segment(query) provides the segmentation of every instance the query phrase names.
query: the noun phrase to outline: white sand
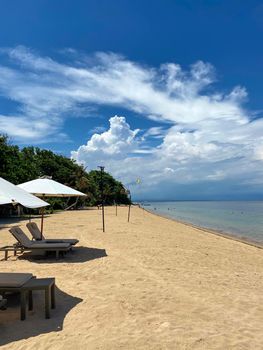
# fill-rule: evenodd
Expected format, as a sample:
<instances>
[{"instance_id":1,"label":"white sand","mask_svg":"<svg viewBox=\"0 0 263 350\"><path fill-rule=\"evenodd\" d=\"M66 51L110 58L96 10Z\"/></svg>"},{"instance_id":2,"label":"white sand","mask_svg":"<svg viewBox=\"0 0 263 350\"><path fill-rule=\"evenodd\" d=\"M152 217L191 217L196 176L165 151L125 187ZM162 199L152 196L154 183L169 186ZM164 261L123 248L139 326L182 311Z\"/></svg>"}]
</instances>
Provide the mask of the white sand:
<instances>
[{"instance_id":1,"label":"white sand","mask_svg":"<svg viewBox=\"0 0 263 350\"><path fill-rule=\"evenodd\" d=\"M150 214L138 208L132 208L131 222L127 224L127 208L119 208L116 218L114 208L106 208L106 233L102 233L101 228L100 211L95 210L68 212L52 215L45 220L45 232L47 237L75 237L80 239L79 249L58 262L54 259L44 260L35 260L19 259L12 257L7 261L0 261L0 272L31 272L39 277L55 277L57 286L57 309L51 313L51 320L44 319L44 298L41 292L35 293L34 309L22 323L19 319L19 307L10 306L7 311L0 311L0 343L2 349L16 350L45 349L207 349L263 349L263 251L255 247L214 235L198 229ZM14 242L7 227L0 230L0 245ZM25 228L26 221L22 221L20 227Z\"/></svg>"}]
</instances>

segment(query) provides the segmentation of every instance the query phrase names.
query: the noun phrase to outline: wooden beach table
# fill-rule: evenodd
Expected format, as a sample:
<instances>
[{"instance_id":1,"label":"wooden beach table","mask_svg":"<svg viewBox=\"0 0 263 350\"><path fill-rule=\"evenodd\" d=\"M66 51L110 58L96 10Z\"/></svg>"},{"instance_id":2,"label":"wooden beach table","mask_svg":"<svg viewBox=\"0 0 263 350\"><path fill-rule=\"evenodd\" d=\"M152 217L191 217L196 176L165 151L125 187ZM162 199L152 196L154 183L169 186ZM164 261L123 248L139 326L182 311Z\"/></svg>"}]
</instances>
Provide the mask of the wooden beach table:
<instances>
[{"instance_id":1,"label":"wooden beach table","mask_svg":"<svg viewBox=\"0 0 263 350\"><path fill-rule=\"evenodd\" d=\"M28 292L29 306L29 310L33 310L33 291L40 290L44 290L45 294L45 318L49 319L50 317L50 308L54 309L55 307L55 278L32 278L32 279L28 281L25 285L22 286L21 291L21 320L26 318L26 295Z\"/></svg>"},{"instance_id":2,"label":"wooden beach table","mask_svg":"<svg viewBox=\"0 0 263 350\"><path fill-rule=\"evenodd\" d=\"M28 309L31 310L33 309L33 291L38 290L43 290L45 293L45 317L50 319L50 308L55 309L55 278L36 278L30 274L23 274L28 280L21 285L12 285L12 284L4 286L0 286L0 294L4 294L8 292L20 293L20 319L25 321L26 317L27 299L28 301ZM15 281L15 275L20 275L15 273L14 274L10 273L12 280L12 274Z\"/></svg>"},{"instance_id":3,"label":"wooden beach table","mask_svg":"<svg viewBox=\"0 0 263 350\"><path fill-rule=\"evenodd\" d=\"M3 251L5 256L4 259L5 260L9 259L8 258L8 254L9 252L13 252L14 256L18 255L17 254L17 252L23 253L25 250L22 246L17 244L12 244L14 245L11 245L0 247L0 251Z\"/></svg>"}]
</instances>

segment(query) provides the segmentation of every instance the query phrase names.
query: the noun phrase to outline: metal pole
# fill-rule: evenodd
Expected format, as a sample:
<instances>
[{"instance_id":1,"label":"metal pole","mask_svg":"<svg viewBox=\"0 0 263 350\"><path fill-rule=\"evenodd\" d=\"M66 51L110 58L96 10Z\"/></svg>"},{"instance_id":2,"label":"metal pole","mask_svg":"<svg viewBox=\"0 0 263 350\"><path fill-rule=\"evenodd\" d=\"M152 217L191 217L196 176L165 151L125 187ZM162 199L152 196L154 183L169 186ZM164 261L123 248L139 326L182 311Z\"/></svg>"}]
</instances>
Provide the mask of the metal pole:
<instances>
[{"instance_id":1,"label":"metal pole","mask_svg":"<svg viewBox=\"0 0 263 350\"><path fill-rule=\"evenodd\" d=\"M105 232L105 224L104 209L104 202L102 199L102 214L103 228L103 232Z\"/></svg>"},{"instance_id":2,"label":"metal pole","mask_svg":"<svg viewBox=\"0 0 263 350\"><path fill-rule=\"evenodd\" d=\"M100 181L101 199L102 211L102 220L103 228L103 232L105 232L105 226L104 209L104 201L103 184L103 176L104 168L106 167L102 166L98 166L99 169L100 167L100 172L101 176Z\"/></svg>"},{"instance_id":3,"label":"metal pole","mask_svg":"<svg viewBox=\"0 0 263 350\"><path fill-rule=\"evenodd\" d=\"M42 208L41 211L41 241L42 239L43 234L43 230L44 216L44 208Z\"/></svg>"},{"instance_id":4,"label":"metal pole","mask_svg":"<svg viewBox=\"0 0 263 350\"><path fill-rule=\"evenodd\" d=\"M42 207L41 210L41 215L42 213L41 218L41 241L43 238L43 231L44 219L44 215L45 207ZM46 195L41 196L43 197L43 201L45 197L45 196Z\"/></svg>"}]
</instances>

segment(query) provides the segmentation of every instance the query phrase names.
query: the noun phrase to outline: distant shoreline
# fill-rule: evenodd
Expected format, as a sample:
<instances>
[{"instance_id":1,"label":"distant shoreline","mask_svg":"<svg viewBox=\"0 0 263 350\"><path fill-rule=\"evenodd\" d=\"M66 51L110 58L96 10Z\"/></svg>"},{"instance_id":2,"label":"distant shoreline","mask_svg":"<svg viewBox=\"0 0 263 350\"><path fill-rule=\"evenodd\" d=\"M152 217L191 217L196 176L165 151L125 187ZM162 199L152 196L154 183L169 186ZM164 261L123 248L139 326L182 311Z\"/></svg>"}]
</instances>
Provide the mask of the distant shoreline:
<instances>
[{"instance_id":1,"label":"distant shoreline","mask_svg":"<svg viewBox=\"0 0 263 350\"><path fill-rule=\"evenodd\" d=\"M163 214L160 214L156 212L154 212L141 206L140 207L141 209L153 215L167 219L187 226L192 227L201 231L204 231L208 233L228 239L232 240L261 249L263 249L263 244L260 243L252 240L247 239L243 237L239 237L233 234L226 232L212 229L201 226L195 225L191 223L172 218Z\"/></svg>"}]
</instances>

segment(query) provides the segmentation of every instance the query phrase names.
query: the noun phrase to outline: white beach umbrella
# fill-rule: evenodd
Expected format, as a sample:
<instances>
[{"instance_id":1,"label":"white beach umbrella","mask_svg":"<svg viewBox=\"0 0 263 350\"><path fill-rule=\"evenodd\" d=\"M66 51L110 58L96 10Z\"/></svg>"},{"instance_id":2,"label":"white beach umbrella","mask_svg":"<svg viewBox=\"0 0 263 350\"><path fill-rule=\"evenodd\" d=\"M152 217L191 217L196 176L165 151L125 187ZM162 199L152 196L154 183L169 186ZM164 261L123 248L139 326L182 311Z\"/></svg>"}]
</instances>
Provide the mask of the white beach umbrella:
<instances>
[{"instance_id":1,"label":"white beach umbrella","mask_svg":"<svg viewBox=\"0 0 263 350\"><path fill-rule=\"evenodd\" d=\"M15 185L0 177L0 205L3 204L9 204L11 203L16 204L20 204L25 207L30 208L39 208L44 207L49 205L48 203L22 189L23 188L19 188Z\"/></svg>"},{"instance_id":2,"label":"white beach umbrella","mask_svg":"<svg viewBox=\"0 0 263 350\"><path fill-rule=\"evenodd\" d=\"M85 196L87 195L83 193L72 188L55 181L51 179L43 178L44 179L39 178L41 179L37 179L23 183L18 185L18 187L23 189L37 196L42 197L72 197Z\"/></svg>"},{"instance_id":3,"label":"white beach umbrella","mask_svg":"<svg viewBox=\"0 0 263 350\"><path fill-rule=\"evenodd\" d=\"M74 197L85 196L87 195L83 193L72 188L55 181L51 179L43 178L33 180L18 185L18 187L31 193L37 196L45 198L46 197ZM43 232L43 226L44 212L42 212L41 229L41 235Z\"/></svg>"}]
</instances>

